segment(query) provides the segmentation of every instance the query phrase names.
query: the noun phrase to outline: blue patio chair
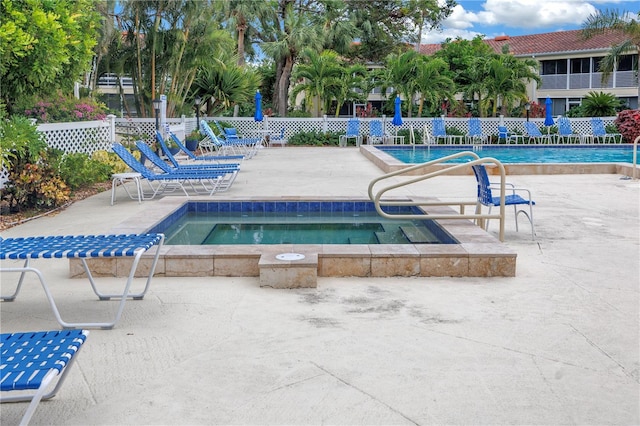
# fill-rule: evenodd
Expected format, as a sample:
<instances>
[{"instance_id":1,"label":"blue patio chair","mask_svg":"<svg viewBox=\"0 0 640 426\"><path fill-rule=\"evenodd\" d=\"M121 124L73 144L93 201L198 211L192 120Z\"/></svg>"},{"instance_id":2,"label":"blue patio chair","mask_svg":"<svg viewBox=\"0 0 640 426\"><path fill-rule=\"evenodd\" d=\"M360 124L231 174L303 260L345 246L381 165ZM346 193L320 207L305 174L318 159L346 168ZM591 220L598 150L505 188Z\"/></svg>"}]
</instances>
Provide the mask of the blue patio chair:
<instances>
[{"instance_id":1,"label":"blue patio chair","mask_svg":"<svg viewBox=\"0 0 640 426\"><path fill-rule=\"evenodd\" d=\"M517 188L512 184L506 183L507 187L511 194L505 196L504 206L514 206L516 230L518 232L518 214L522 213L527 217L530 222L531 226L532 239L535 239L535 234L533 218L533 211L532 207L536 203L532 200L530 190L522 188ZM496 189L496 185L491 183L484 165L479 164L472 166L472 168L477 181L477 210L481 205L488 207L490 213L492 207L499 207L501 204L501 198L492 196L492 189ZM525 205L529 207L529 213L522 209L518 210L518 206L522 206ZM526 193L526 198L524 198L516 192ZM488 219L485 225L485 230L488 229Z\"/></svg>"},{"instance_id":2,"label":"blue patio chair","mask_svg":"<svg viewBox=\"0 0 640 426\"><path fill-rule=\"evenodd\" d=\"M353 118L348 120L347 125L346 133L339 136L339 145L342 147L347 147L349 139L355 139L356 146L360 146L362 141L362 137L360 134L360 120Z\"/></svg>"},{"instance_id":3,"label":"blue patio chair","mask_svg":"<svg viewBox=\"0 0 640 426\"><path fill-rule=\"evenodd\" d=\"M369 122L369 134L367 138L367 144L375 144L379 143L384 144L386 140L386 136L383 130L382 121L380 120L373 120Z\"/></svg>"},{"instance_id":4,"label":"blue patio chair","mask_svg":"<svg viewBox=\"0 0 640 426\"><path fill-rule=\"evenodd\" d=\"M524 123L524 126L526 134L525 138L528 138L529 143L551 143L551 136L548 134L543 134L535 123L529 121Z\"/></svg>"},{"instance_id":5,"label":"blue patio chair","mask_svg":"<svg viewBox=\"0 0 640 426\"><path fill-rule=\"evenodd\" d=\"M2 393L0 403L30 401L20 423L27 426L40 401L50 399L54 397L64 382L77 356L89 333L85 330L62 330L57 331L22 332L18 333L1 333L0 338L0 349L1 357L0 366L1 376L0 389ZM14 391L21 391L19 395L7 395ZM49 388L54 382L58 378L54 388L49 392ZM8 418L3 420L8 423Z\"/></svg>"},{"instance_id":6,"label":"blue patio chair","mask_svg":"<svg viewBox=\"0 0 640 426\"><path fill-rule=\"evenodd\" d=\"M567 143L575 142L579 143L583 143L583 136L573 131L570 121L567 117L560 117L557 122L558 129L558 133L556 136L556 143L563 143L564 140Z\"/></svg>"},{"instance_id":7,"label":"blue patio chair","mask_svg":"<svg viewBox=\"0 0 640 426\"><path fill-rule=\"evenodd\" d=\"M440 116L432 119L432 135L434 139L436 144L437 144L440 139L444 140L444 143L453 143L457 142L462 144L463 136L459 135L451 135L447 134L444 118L443 120Z\"/></svg>"},{"instance_id":8,"label":"blue patio chair","mask_svg":"<svg viewBox=\"0 0 640 426\"><path fill-rule=\"evenodd\" d=\"M516 145L520 139L524 144L524 136L516 133L509 132L506 126L498 126L498 138L499 140L504 139L506 144L511 144L513 141Z\"/></svg>"},{"instance_id":9,"label":"blue patio chair","mask_svg":"<svg viewBox=\"0 0 640 426\"><path fill-rule=\"evenodd\" d=\"M482 131L480 119L476 117L471 117L468 121L468 132L465 136L465 139L468 143L475 144L477 143L484 144L488 143L488 135L484 135Z\"/></svg>"},{"instance_id":10,"label":"blue patio chair","mask_svg":"<svg viewBox=\"0 0 640 426\"><path fill-rule=\"evenodd\" d=\"M285 135L286 129L283 127L279 133L275 134L269 135L269 143L268 141L269 146L274 145L279 145L283 148L287 143L288 141Z\"/></svg>"},{"instance_id":11,"label":"blue patio chair","mask_svg":"<svg viewBox=\"0 0 640 426\"><path fill-rule=\"evenodd\" d=\"M622 137L620 133L608 133L604 124L603 120L599 117L592 117L591 120L592 134L591 136L594 142L597 140L599 141L602 140L602 143L607 143L608 140L611 143L617 143L616 139L620 137L620 142Z\"/></svg>"}]
</instances>

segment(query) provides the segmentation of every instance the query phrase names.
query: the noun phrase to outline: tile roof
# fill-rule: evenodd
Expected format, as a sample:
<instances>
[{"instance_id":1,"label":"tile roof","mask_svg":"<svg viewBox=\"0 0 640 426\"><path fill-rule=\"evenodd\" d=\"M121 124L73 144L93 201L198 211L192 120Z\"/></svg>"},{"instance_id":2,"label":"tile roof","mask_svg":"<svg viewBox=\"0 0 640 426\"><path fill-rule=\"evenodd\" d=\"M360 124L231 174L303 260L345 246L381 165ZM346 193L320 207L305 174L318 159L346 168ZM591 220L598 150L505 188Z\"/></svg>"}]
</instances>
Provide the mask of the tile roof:
<instances>
[{"instance_id":1,"label":"tile roof","mask_svg":"<svg viewBox=\"0 0 640 426\"><path fill-rule=\"evenodd\" d=\"M597 35L585 41L581 37L581 30L571 30L529 35L517 36L498 36L493 39L484 39L483 41L493 49L496 53L501 53L503 45L508 45L510 52L516 56L528 56L537 54L541 55L553 53L583 51L596 51L607 50L611 45L618 44L628 38L621 32L608 31L602 34ZM420 48L420 52L427 55L431 55L441 49L441 44L423 44Z\"/></svg>"}]
</instances>

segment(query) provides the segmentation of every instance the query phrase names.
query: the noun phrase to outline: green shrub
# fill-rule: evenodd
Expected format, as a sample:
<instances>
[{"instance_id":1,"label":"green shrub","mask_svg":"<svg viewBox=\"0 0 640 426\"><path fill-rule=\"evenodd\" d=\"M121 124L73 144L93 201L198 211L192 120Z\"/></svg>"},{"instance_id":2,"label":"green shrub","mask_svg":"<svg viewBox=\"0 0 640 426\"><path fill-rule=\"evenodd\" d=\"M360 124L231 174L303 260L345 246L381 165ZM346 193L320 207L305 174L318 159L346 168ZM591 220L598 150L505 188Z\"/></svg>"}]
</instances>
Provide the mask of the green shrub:
<instances>
[{"instance_id":1,"label":"green shrub","mask_svg":"<svg viewBox=\"0 0 640 426\"><path fill-rule=\"evenodd\" d=\"M30 120L25 117L13 115L10 120L0 120L0 157L2 167L10 168L21 162L34 162L38 160L40 153L46 150L46 142L42 134L38 132L36 126L32 125Z\"/></svg>"},{"instance_id":2,"label":"green shrub","mask_svg":"<svg viewBox=\"0 0 640 426\"><path fill-rule=\"evenodd\" d=\"M99 182L103 182L109 180L114 168L110 164L91 158L86 154L82 153L69 153L61 156L59 162L57 163L60 176L73 191L85 186Z\"/></svg>"},{"instance_id":3,"label":"green shrub","mask_svg":"<svg viewBox=\"0 0 640 426\"><path fill-rule=\"evenodd\" d=\"M69 199L70 190L49 162L48 157L50 151L46 149L46 143L43 137L26 117L14 116L9 120L0 120L0 156L2 160L2 166L8 170L8 178L2 193L2 199L6 201L10 212L14 212L34 208L38 209L56 207L66 203Z\"/></svg>"},{"instance_id":4,"label":"green shrub","mask_svg":"<svg viewBox=\"0 0 640 426\"><path fill-rule=\"evenodd\" d=\"M585 116L594 117L600 117L613 116L621 107L622 103L616 96L610 93L600 92L594 92L592 91L587 94L582 101L583 112Z\"/></svg>"},{"instance_id":5,"label":"green shrub","mask_svg":"<svg viewBox=\"0 0 640 426\"><path fill-rule=\"evenodd\" d=\"M322 132L313 130L308 132L302 131L297 133L288 138L288 145L293 146L295 145L300 146L337 146L339 143L339 137L341 133L331 132Z\"/></svg>"},{"instance_id":6,"label":"green shrub","mask_svg":"<svg viewBox=\"0 0 640 426\"><path fill-rule=\"evenodd\" d=\"M9 169L9 177L3 192L3 199L8 203L9 212L17 212L28 209L47 209L60 206L69 201L70 189L47 161L45 157L36 163L22 162Z\"/></svg>"}]
</instances>

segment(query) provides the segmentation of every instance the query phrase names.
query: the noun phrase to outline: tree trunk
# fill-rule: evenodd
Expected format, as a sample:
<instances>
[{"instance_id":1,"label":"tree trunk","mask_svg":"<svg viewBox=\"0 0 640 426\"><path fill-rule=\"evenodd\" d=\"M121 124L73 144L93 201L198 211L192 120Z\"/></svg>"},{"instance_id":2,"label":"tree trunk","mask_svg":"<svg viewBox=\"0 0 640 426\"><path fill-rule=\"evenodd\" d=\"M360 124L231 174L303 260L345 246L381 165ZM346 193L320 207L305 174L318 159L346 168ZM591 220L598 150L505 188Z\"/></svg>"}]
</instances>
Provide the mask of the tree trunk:
<instances>
[{"instance_id":1,"label":"tree trunk","mask_svg":"<svg viewBox=\"0 0 640 426\"><path fill-rule=\"evenodd\" d=\"M278 81L277 88L278 97L277 110L278 115L282 117L286 117L288 109L288 90L290 83L290 79L292 71L293 65L293 57L289 54L284 60L282 69L282 73Z\"/></svg>"}]
</instances>

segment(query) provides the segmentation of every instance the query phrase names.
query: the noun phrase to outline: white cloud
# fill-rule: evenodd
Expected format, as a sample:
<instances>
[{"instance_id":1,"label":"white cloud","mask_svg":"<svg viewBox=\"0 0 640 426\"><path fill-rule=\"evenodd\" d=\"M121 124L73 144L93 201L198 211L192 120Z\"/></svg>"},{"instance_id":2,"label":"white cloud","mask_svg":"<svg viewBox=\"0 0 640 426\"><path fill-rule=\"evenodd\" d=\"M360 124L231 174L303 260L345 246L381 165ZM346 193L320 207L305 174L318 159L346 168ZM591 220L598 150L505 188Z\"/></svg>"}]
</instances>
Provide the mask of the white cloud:
<instances>
[{"instance_id":1,"label":"white cloud","mask_svg":"<svg viewBox=\"0 0 640 426\"><path fill-rule=\"evenodd\" d=\"M449 38L452 39L459 37L463 39L472 39L478 35L482 34L474 31L469 31L462 29L445 29L441 31L432 31L426 34L423 34L422 41L423 44L435 44L440 43L444 41Z\"/></svg>"},{"instance_id":2,"label":"white cloud","mask_svg":"<svg viewBox=\"0 0 640 426\"><path fill-rule=\"evenodd\" d=\"M509 34L514 35L539 33L578 28L589 16L598 10L593 4L597 4L599 8L614 8L629 9L634 2L621 0L487 0L482 2L480 10L469 10L464 7L476 9L480 3L472 0L459 0L459 4L455 6L451 14L442 24L443 31L432 31L423 34L423 43L439 43L448 38L461 37L465 39L470 39L480 34L490 38L499 35ZM513 31L520 28L524 31Z\"/></svg>"},{"instance_id":3,"label":"white cloud","mask_svg":"<svg viewBox=\"0 0 640 426\"><path fill-rule=\"evenodd\" d=\"M540 0L533 1L528 0L487 0L483 6L487 14L480 15L485 19L484 24L499 25L506 27L538 29L542 32L550 28L565 25L572 25L583 22L590 15L596 12L596 8L588 2L578 1Z\"/></svg>"}]
</instances>

